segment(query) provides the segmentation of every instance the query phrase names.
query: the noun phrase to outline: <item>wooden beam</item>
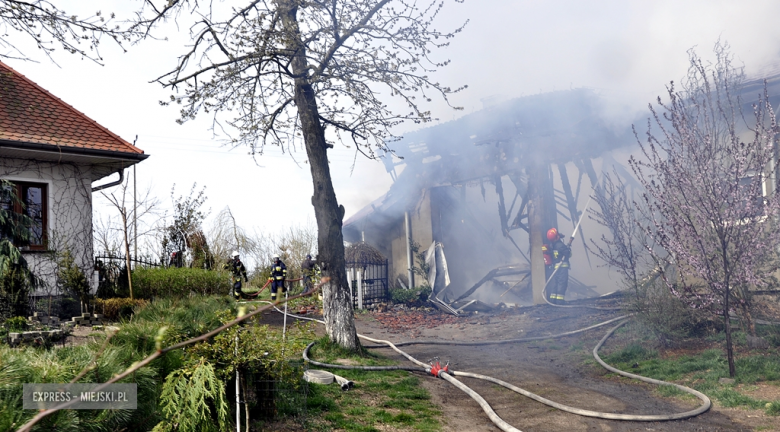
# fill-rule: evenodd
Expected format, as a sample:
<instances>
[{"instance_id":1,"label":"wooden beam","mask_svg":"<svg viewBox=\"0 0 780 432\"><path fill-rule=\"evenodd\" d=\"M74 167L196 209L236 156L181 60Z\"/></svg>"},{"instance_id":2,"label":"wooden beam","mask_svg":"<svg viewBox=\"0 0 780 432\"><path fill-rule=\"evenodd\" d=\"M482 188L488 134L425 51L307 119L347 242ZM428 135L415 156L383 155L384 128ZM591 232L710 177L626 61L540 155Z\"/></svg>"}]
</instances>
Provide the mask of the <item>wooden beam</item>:
<instances>
[{"instance_id":1,"label":"wooden beam","mask_svg":"<svg viewBox=\"0 0 780 432\"><path fill-rule=\"evenodd\" d=\"M545 304L544 293L544 288L546 280L544 265L544 260L542 254L542 237L544 228L543 221L543 216L545 212L542 196L544 185L544 177L546 166L532 165L527 166L526 171L528 175L528 189L529 193L528 208L530 231L529 235L530 239L531 257L531 281L534 304Z\"/></svg>"},{"instance_id":2,"label":"wooden beam","mask_svg":"<svg viewBox=\"0 0 780 432\"><path fill-rule=\"evenodd\" d=\"M502 233L504 237L509 237L509 229L507 223L507 216L504 197L502 181L500 175L496 175L494 179L496 191L499 199L498 208Z\"/></svg>"},{"instance_id":3,"label":"wooden beam","mask_svg":"<svg viewBox=\"0 0 780 432\"><path fill-rule=\"evenodd\" d=\"M559 164L557 165L563 189L565 196L567 205L573 226L572 227L573 229L576 224L579 216L577 209L577 205L573 195L568 175L566 168L564 164Z\"/></svg>"}]
</instances>

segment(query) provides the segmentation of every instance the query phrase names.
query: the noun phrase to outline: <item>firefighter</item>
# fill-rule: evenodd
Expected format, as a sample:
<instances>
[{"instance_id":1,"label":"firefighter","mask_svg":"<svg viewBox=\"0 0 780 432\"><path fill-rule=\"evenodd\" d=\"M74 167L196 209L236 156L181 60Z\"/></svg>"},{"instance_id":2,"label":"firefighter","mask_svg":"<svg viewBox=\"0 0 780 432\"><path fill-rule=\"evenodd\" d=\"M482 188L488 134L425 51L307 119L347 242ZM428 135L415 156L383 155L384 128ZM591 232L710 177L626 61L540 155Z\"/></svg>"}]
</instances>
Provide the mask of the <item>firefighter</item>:
<instances>
[{"instance_id":1,"label":"firefighter","mask_svg":"<svg viewBox=\"0 0 780 432\"><path fill-rule=\"evenodd\" d=\"M240 260L238 251L233 251L230 258L227 263L224 264L223 269L231 271L233 285L232 294L236 300L240 300L243 296L241 280L243 275L244 282L248 282L248 279L246 269L244 265Z\"/></svg>"},{"instance_id":2,"label":"firefighter","mask_svg":"<svg viewBox=\"0 0 780 432\"><path fill-rule=\"evenodd\" d=\"M545 283L549 280L553 272L553 264L551 252L551 246L547 243L543 243L542 248L543 257L545 268Z\"/></svg>"},{"instance_id":3,"label":"firefighter","mask_svg":"<svg viewBox=\"0 0 780 432\"><path fill-rule=\"evenodd\" d=\"M318 272L316 261L312 259L312 255L307 254L305 259L301 262L301 268L303 276L303 282L304 288L303 293L305 294L313 289L313 282L315 277Z\"/></svg>"},{"instance_id":4,"label":"firefighter","mask_svg":"<svg viewBox=\"0 0 780 432\"><path fill-rule=\"evenodd\" d=\"M567 289L568 285L571 251L570 247L563 242L564 235L558 232L556 228L551 228L547 233L547 238L551 243L551 248L554 274L553 279L548 285L549 301L554 304L564 304L565 293Z\"/></svg>"},{"instance_id":5,"label":"firefighter","mask_svg":"<svg viewBox=\"0 0 780 432\"><path fill-rule=\"evenodd\" d=\"M277 254L273 256L273 263L271 267L271 274L269 278L271 282L271 301L275 301L277 297L277 293L280 287L282 293L286 293L285 283L287 272L286 265L281 261L280 256Z\"/></svg>"}]
</instances>

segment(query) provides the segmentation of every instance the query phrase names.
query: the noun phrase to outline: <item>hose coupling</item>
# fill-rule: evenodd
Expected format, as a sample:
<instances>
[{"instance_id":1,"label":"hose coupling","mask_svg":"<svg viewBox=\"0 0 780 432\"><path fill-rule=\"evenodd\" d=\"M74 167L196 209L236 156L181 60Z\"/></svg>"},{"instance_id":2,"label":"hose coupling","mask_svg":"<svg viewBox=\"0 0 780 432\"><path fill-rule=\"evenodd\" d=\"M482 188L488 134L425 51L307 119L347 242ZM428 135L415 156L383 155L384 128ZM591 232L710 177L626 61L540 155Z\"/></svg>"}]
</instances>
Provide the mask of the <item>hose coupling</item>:
<instances>
[{"instance_id":1,"label":"hose coupling","mask_svg":"<svg viewBox=\"0 0 780 432\"><path fill-rule=\"evenodd\" d=\"M436 377L440 377L441 372L449 372L448 365L449 367L449 362L443 366L442 366L438 360L433 363L432 363L430 368L426 370Z\"/></svg>"}]
</instances>

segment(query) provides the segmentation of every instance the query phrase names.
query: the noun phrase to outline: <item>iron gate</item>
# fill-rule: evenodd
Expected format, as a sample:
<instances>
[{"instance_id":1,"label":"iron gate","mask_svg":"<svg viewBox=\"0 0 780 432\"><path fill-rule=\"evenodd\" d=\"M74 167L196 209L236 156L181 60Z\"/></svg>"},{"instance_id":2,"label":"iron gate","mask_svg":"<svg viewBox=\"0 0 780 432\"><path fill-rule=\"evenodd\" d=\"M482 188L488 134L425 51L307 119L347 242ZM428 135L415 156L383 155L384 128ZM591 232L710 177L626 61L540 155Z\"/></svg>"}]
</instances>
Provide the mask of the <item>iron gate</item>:
<instances>
[{"instance_id":1,"label":"iron gate","mask_svg":"<svg viewBox=\"0 0 780 432\"><path fill-rule=\"evenodd\" d=\"M346 267L352 293L353 307L358 308L382 302L387 300L389 296L388 275L388 260L386 259L381 262L347 262Z\"/></svg>"}]
</instances>

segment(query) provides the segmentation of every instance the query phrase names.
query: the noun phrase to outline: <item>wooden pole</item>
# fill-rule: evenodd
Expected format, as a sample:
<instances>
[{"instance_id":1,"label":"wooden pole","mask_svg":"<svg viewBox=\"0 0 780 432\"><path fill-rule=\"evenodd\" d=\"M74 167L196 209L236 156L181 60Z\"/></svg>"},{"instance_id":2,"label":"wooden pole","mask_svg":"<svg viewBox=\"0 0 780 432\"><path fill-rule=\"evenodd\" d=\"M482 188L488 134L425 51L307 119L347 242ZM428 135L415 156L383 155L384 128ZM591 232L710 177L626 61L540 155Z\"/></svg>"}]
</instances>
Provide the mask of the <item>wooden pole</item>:
<instances>
[{"instance_id":1,"label":"wooden pole","mask_svg":"<svg viewBox=\"0 0 780 432\"><path fill-rule=\"evenodd\" d=\"M529 199L528 204L529 226L530 230L529 234L531 251L531 280L534 304L545 304L544 293L543 293L546 280L545 274L544 261L542 254L542 237L544 228L543 219L545 211L542 198L543 176L545 167L537 165L530 165L525 169L528 176Z\"/></svg>"}]
</instances>

